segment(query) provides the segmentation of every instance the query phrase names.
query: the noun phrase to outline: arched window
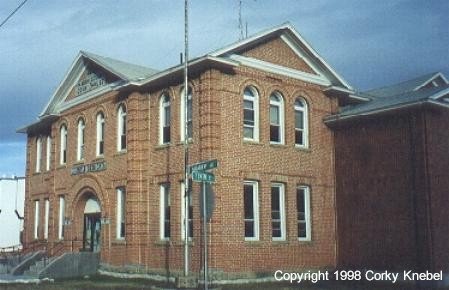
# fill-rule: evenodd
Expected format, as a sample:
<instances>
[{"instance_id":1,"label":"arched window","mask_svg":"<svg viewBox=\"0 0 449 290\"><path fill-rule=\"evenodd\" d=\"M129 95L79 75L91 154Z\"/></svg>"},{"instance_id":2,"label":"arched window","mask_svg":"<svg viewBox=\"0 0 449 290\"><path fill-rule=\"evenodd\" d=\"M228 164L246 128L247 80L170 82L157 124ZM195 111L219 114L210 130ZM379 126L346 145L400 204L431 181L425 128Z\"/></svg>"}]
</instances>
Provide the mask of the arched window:
<instances>
[{"instance_id":1,"label":"arched window","mask_svg":"<svg viewBox=\"0 0 449 290\"><path fill-rule=\"evenodd\" d=\"M270 97L270 107L269 111L270 119L270 142L276 144L284 144L284 104L282 95L277 92L273 92Z\"/></svg>"},{"instance_id":2,"label":"arched window","mask_svg":"<svg viewBox=\"0 0 449 290\"><path fill-rule=\"evenodd\" d=\"M67 160L67 129L66 125L62 125L60 129L60 163L61 165L66 164Z\"/></svg>"},{"instance_id":3,"label":"arched window","mask_svg":"<svg viewBox=\"0 0 449 290\"><path fill-rule=\"evenodd\" d=\"M96 117L96 156L103 156L104 152L104 131L105 123L104 114L101 112L99 112Z\"/></svg>"},{"instance_id":4,"label":"arched window","mask_svg":"<svg viewBox=\"0 0 449 290\"><path fill-rule=\"evenodd\" d=\"M78 121L78 127L77 125L78 130L77 141L77 161L83 160L84 158L84 138L85 124L84 119L80 118Z\"/></svg>"},{"instance_id":5,"label":"arched window","mask_svg":"<svg viewBox=\"0 0 449 290\"><path fill-rule=\"evenodd\" d=\"M159 143L161 144L165 144L170 143L170 125L171 115L170 100L170 96L166 93L165 93L161 96L160 101L160 107L159 114L160 118L159 135Z\"/></svg>"},{"instance_id":6,"label":"arched window","mask_svg":"<svg viewBox=\"0 0 449 290\"><path fill-rule=\"evenodd\" d=\"M126 108L124 104L121 104L118 109L118 115L117 113L118 118L117 135L117 150L120 151L125 150L127 141L126 134L127 113Z\"/></svg>"},{"instance_id":7,"label":"arched window","mask_svg":"<svg viewBox=\"0 0 449 290\"><path fill-rule=\"evenodd\" d=\"M257 141L259 140L259 107L258 94L256 89L252 87L246 87L244 91L243 98L243 136L244 140Z\"/></svg>"},{"instance_id":8,"label":"arched window","mask_svg":"<svg viewBox=\"0 0 449 290\"><path fill-rule=\"evenodd\" d=\"M42 151L42 138L40 137L39 136L36 140L36 165L35 172L40 172L41 170Z\"/></svg>"},{"instance_id":9,"label":"arched window","mask_svg":"<svg viewBox=\"0 0 449 290\"><path fill-rule=\"evenodd\" d=\"M308 147L308 110L306 101L302 98L297 98L294 103L295 119L295 146L302 147Z\"/></svg>"},{"instance_id":10,"label":"arched window","mask_svg":"<svg viewBox=\"0 0 449 290\"><path fill-rule=\"evenodd\" d=\"M188 91L187 99L186 101L184 89L182 90L181 95L181 111L180 109L181 115L181 123L180 121L181 128L180 133L181 131L181 141L184 141L186 135L188 139L192 139L193 135L193 123L192 100L193 102L192 95L192 91L190 87L189 86ZM187 109L187 113L186 115L186 111ZM187 130L187 134L186 134L186 130Z\"/></svg>"}]
</instances>

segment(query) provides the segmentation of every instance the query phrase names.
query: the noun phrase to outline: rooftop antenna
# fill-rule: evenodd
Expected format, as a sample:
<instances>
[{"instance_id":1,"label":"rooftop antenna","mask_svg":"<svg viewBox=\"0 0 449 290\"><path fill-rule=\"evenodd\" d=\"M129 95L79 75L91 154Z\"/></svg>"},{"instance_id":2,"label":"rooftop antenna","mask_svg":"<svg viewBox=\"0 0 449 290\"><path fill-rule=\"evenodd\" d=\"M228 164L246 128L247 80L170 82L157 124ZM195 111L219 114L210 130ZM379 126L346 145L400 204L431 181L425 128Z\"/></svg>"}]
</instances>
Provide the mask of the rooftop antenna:
<instances>
[{"instance_id":1,"label":"rooftop antenna","mask_svg":"<svg viewBox=\"0 0 449 290\"><path fill-rule=\"evenodd\" d=\"M239 8L238 12L239 22L238 26L240 35L239 36L239 40L243 40L244 38L243 24L242 15L242 0L239 0Z\"/></svg>"}]
</instances>

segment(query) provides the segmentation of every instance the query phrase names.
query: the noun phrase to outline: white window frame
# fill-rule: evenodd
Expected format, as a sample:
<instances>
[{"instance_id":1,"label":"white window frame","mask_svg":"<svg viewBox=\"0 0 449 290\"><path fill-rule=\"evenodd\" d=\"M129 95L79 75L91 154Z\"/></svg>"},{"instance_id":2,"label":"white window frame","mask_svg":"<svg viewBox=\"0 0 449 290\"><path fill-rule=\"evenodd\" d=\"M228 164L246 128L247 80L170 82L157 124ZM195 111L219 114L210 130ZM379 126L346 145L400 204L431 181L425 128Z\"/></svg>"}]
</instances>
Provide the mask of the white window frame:
<instances>
[{"instance_id":1,"label":"white window frame","mask_svg":"<svg viewBox=\"0 0 449 290\"><path fill-rule=\"evenodd\" d=\"M305 185L301 185L297 187L296 198L296 215L297 215L296 219L297 225L299 224L298 213L299 215L298 208L298 190L302 190L304 193L304 206L305 214L304 212L305 219L304 219L306 226L306 237L299 237L299 232L297 229L297 236L299 241L311 241L311 223L310 202L310 187Z\"/></svg>"},{"instance_id":2,"label":"white window frame","mask_svg":"<svg viewBox=\"0 0 449 290\"><path fill-rule=\"evenodd\" d=\"M42 152L42 138L40 135L36 140L36 165L35 172L37 173L41 172L41 168Z\"/></svg>"},{"instance_id":3,"label":"white window frame","mask_svg":"<svg viewBox=\"0 0 449 290\"><path fill-rule=\"evenodd\" d=\"M184 89L182 89L181 93L181 97L180 122L180 138L181 142L185 142L186 130L186 101ZM188 137L188 141L191 141L193 138L193 97L192 90L189 86L188 90L188 94L187 98L191 97L190 98L191 102L190 101L191 107L191 117L192 117L190 121L192 122L192 136Z\"/></svg>"},{"instance_id":4,"label":"white window frame","mask_svg":"<svg viewBox=\"0 0 449 290\"><path fill-rule=\"evenodd\" d=\"M181 191L180 189L181 199L181 240L184 241L185 239L185 220L184 222L185 216L185 183L181 181L180 185ZM193 208L192 201L192 196L193 195L189 194L189 209L192 205ZM187 240L191 241L193 237L193 232L189 232L189 239ZM193 217L189 216L189 226L191 222L192 224L193 222ZM193 211L192 209L192 213L193 215Z\"/></svg>"},{"instance_id":5,"label":"white window frame","mask_svg":"<svg viewBox=\"0 0 449 290\"><path fill-rule=\"evenodd\" d=\"M160 98L159 109L159 145L168 144L171 142L171 130L169 130L168 142L164 142L164 130L167 119L166 108L168 107L169 112L168 121L168 126L170 129L171 125L171 99L169 94L167 93L163 93ZM167 97L168 101L167 103L166 99Z\"/></svg>"},{"instance_id":6,"label":"white window frame","mask_svg":"<svg viewBox=\"0 0 449 290\"><path fill-rule=\"evenodd\" d=\"M67 134L67 127L65 124L61 126L60 131L60 165L63 165L67 163Z\"/></svg>"},{"instance_id":7,"label":"white window frame","mask_svg":"<svg viewBox=\"0 0 449 290\"><path fill-rule=\"evenodd\" d=\"M243 140L247 141L251 141L258 142L259 140L259 96L257 91L254 87L250 86L249 86L244 89L243 96L243 102L245 101L249 101L253 103L254 117L254 126L252 127L249 125L245 125L244 122L244 112L243 115ZM245 127L254 129L253 130L253 138L249 138L244 136L244 129ZM252 94L250 95L246 93L248 91ZM244 102L243 105L243 111L245 110L244 106Z\"/></svg>"},{"instance_id":8,"label":"white window frame","mask_svg":"<svg viewBox=\"0 0 449 290\"><path fill-rule=\"evenodd\" d=\"M170 208L170 228L171 226L171 212L170 189L170 184L168 183L163 183L165 184L160 184L160 240L165 241L166 241L170 240L171 234L171 228L170 230L170 234L167 238L165 235L165 195L167 190L168 192L168 205Z\"/></svg>"},{"instance_id":9,"label":"white window frame","mask_svg":"<svg viewBox=\"0 0 449 290\"><path fill-rule=\"evenodd\" d=\"M125 188L121 187L120 187L118 188L117 189L117 198L116 219L116 239L119 240L124 240L126 236L126 193ZM122 230L124 230L123 236L122 234Z\"/></svg>"},{"instance_id":10,"label":"white window frame","mask_svg":"<svg viewBox=\"0 0 449 290\"><path fill-rule=\"evenodd\" d=\"M99 157L104 156L104 138L105 120L103 112L99 112L96 117L96 156ZM102 148L102 152L100 152L101 150Z\"/></svg>"},{"instance_id":11,"label":"white window frame","mask_svg":"<svg viewBox=\"0 0 449 290\"><path fill-rule=\"evenodd\" d=\"M46 143L46 171L48 171L50 170L51 154L51 144L52 140L51 136L47 136Z\"/></svg>"},{"instance_id":12,"label":"white window frame","mask_svg":"<svg viewBox=\"0 0 449 290\"><path fill-rule=\"evenodd\" d=\"M43 201L45 201L45 205L44 226L44 239L48 240L49 226L49 220L50 206L50 202L48 198Z\"/></svg>"},{"instance_id":13,"label":"white window frame","mask_svg":"<svg viewBox=\"0 0 449 290\"><path fill-rule=\"evenodd\" d=\"M77 131L77 161L80 161L84 160L85 150L85 122L83 118L81 118L78 120Z\"/></svg>"},{"instance_id":14,"label":"white window frame","mask_svg":"<svg viewBox=\"0 0 449 290\"><path fill-rule=\"evenodd\" d=\"M301 148L308 148L309 144L309 132L308 128L309 124L308 107L307 101L303 98L302 97L298 97L295 101L294 106L295 116L294 114L295 134L295 139L294 137L295 146ZM296 143L296 131L301 131L301 129L296 127L296 112L302 112L303 116L303 127L302 132L303 140L303 144L300 144ZM299 106L295 103L299 102L302 103L302 106Z\"/></svg>"},{"instance_id":15,"label":"white window frame","mask_svg":"<svg viewBox=\"0 0 449 290\"><path fill-rule=\"evenodd\" d=\"M63 196L59 196L59 205L58 224L58 238L59 240L63 240L64 238L64 231L65 213L65 197Z\"/></svg>"},{"instance_id":16,"label":"white window frame","mask_svg":"<svg viewBox=\"0 0 449 290\"><path fill-rule=\"evenodd\" d=\"M273 92L270 96L269 105L269 118L270 132L270 144L284 144L285 142L284 133L285 129L284 114L284 99L281 93L277 92ZM279 141L272 141L271 138L271 107L276 107L278 108L279 116L278 115L279 123ZM279 98L279 101L275 100L272 100L272 97L277 98Z\"/></svg>"},{"instance_id":17,"label":"white window frame","mask_svg":"<svg viewBox=\"0 0 449 290\"><path fill-rule=\"evenodd\" d=\"M260 225L259 218L259 192L258 187L259 189L258 183L257 181L253 181L245 180L243 184L244 185L251 185L253 188L252 198L253 200L253 210L254 216L252 220L253 220L254 224L254 237L246 237L246 234L244 233L245 237L245 241L258 241L259 239L259 223ZM244 193L244 187L243 190L243 210L244 230L245 233L245 223L248 219L245 219L245 214Z\"/></svg>"},{"instance_id":18,"label":"white window frame","mask_svg":"<svg viewBox=\"0 0 449 290\"><path fill-rule=\"evenodd\" d=\"M286 225L285 204L285 185L282 183L271 183L271 188L275 187L279 188L279 212L280 218L279 220L280 224L281 236L279 237L274 237L272 231L272 240L275 241L285 241L286 239ZM271 221L271 226L273 222L273 218ZM273 227L272 225L272 229L273 231ZM271 196L272 198L272 193Z\"/></svg>"},{"instance_id":19,"label":"white window frame","mask_svg":"<svg viewBox=\"0 0 449 290\"><path fill-rule=\"evenodd\" d=\"M117 150L118 152L127 150L127 110L125 104L124 105L123 103L119 105L117 112ZM123 145L122 139L124 135L125 136L125 140Z\"/></svg>"},{"instance_id":20,"label":"white window frame","mask_svg":"<svg viewBox=\"0 0 449 290\"><path fill-rule=\"evenodd\" d=\"M35 207L34 224L34 238L36 241L39 237L39 204L39 200L35 200Z\"/></svg>"}]
</instances>

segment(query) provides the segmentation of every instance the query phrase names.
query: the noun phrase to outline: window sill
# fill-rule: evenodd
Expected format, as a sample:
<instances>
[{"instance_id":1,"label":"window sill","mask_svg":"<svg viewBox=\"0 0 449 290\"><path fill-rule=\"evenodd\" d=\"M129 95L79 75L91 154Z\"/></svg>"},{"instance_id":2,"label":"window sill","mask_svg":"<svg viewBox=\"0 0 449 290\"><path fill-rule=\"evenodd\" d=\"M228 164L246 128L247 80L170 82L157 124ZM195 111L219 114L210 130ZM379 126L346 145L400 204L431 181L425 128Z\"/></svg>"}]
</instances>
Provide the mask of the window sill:
<instances>
[{"instance_id":1,"label":"window sill","mask_svg":"<svg viewBox=\"0 0 449 290\"><path fill-rule=\"evenodd\" d=\"M257 239L245 239L244 241L246 245L257 246L262 246L263 244L263 242L259 239L255 240Z\"/></svg>"},{"instance_id":2,"label":"window sill","mask_svg":"<svg viewBox=\"0 0 449 290\"><path fill-rule=\"evenodd\" d=\"M92 161L93 163L101 161L105 161L103 160L105 159L103 155L99 155L101 156L95 156L97 157L93 160Z\"/></svg>"},{"instance_id":3,"label":"window sill","mask_svg":"<svg viewBox=\"0 0 449 290\"><path fill-rule=\"evenodd\" d=\"M312 242L311 238L297 238L298 242L301 243L310 243Z\"/></svg>"},{"instance_id":4,"label":"window sill","mask_svg":"<svg viewBox=\"0 0 449 290\"><path fill-rule=\"evenodd\" d=\"M294 148L299 151L311 152L311 150L309 146L296 145L295 143Z\"/></svg>"},{"instance_id":5,"label":"window sill","mask_svg":"<svg viewBox=\"0 0 449 290\"><path fill-rule=\"evenodd\" d=\"M41 174L41 172L34 172L32 175L32 176L36 176Z\"/></svg>"},{"instance_id":6,"label":"window sill","mask_svg":"<svg viewBox=\"0 0 449 290\"><path fill-rule=\"evenodd\" d=\"M155 145L155 150L163 150L170 147L171 143L167 143L163 144L158 144L156 147Z\"/></svg>"},{"instance_id":7,"label":"window sill","mask_svg":"<svg viewBox=\"0 0 449 290\"><path fill-rule=\"evenodd\" d=\"M254 140L243 139L243 144L254 145L264 145L258 141Z\"/></svg>"},{"instance_id":8,"label":"window sill","mask_svg":"<svg viewBox=\"0 0 449 290\"><path fill-rule=\"evenodd\" d=\"M126 245L127 243L126 244L126 239L117 239L117 238L110 244L115 245Z\"/></svg>"},{"instance_id":9,"label":"window sill","mask_svg":"<svg viewBox=\"0 0 449 290\"><path fill-rule=\"evenodd\" d=\"M271 141L269 145L270 147L279 148L287 148L287 145L286 145L282 143L271 143Z\"/></svg>"},{"instance_id":10,"label":"window sill","mask_svg":"<svg viewBox=\"0 0 449 290\"><path fill-rule=\"evenodd\" d=\"M127 153L127 149L123 149L125 150L117 151L114 155L114 157L124 155Z\"/></svg>"},{"instance_id":11,"label":"window sill","mask_svg":"<svg viewBox=\"0 0 449 290\"><path fill-rule=\"evenodd\" d=\"M67 164L62 164L58 165L56 169L58 170L61 169L66 169L67 168Z\"/></svg>"},{"instance_id":12,"label":"window sill","mask_svg":"<svg viewBox=\"0 0 449 290\"><path fill-rule=\"evenodd\" d=\"M78 160L73 164L74 166L79 165L83 165L85 162L83 158L82 160Z\"/></svg>"},{"instance_id":13,"label":"window sill","mask_svg":"<svg viewBox=\"0 0 449 290\"><path fill-rule=\"evenodd\" d=\"M272 239L272 243L275 245L285 245L290 243L285 239Z\"/></svg>"}]
</instances>

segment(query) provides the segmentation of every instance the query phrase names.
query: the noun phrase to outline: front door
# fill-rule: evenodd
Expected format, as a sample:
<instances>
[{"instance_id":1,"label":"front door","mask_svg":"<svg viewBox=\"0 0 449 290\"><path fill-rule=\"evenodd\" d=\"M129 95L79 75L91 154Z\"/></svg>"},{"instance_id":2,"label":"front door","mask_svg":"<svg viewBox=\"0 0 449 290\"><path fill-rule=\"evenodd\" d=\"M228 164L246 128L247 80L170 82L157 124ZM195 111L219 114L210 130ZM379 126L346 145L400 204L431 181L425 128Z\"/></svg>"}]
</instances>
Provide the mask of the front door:
<instances>
[{"instance_id":1,"label":"front door","mask_svg":"<svg viewBox=\"0 0 449 290\"><path fill-rule=\"evenodd\" d=\"M84 251L100 252L100 245L101 241L100 237L101 233L101 213L85 213L84 216L84 223L83 246Z\"/></svg>"}]
</instances>

